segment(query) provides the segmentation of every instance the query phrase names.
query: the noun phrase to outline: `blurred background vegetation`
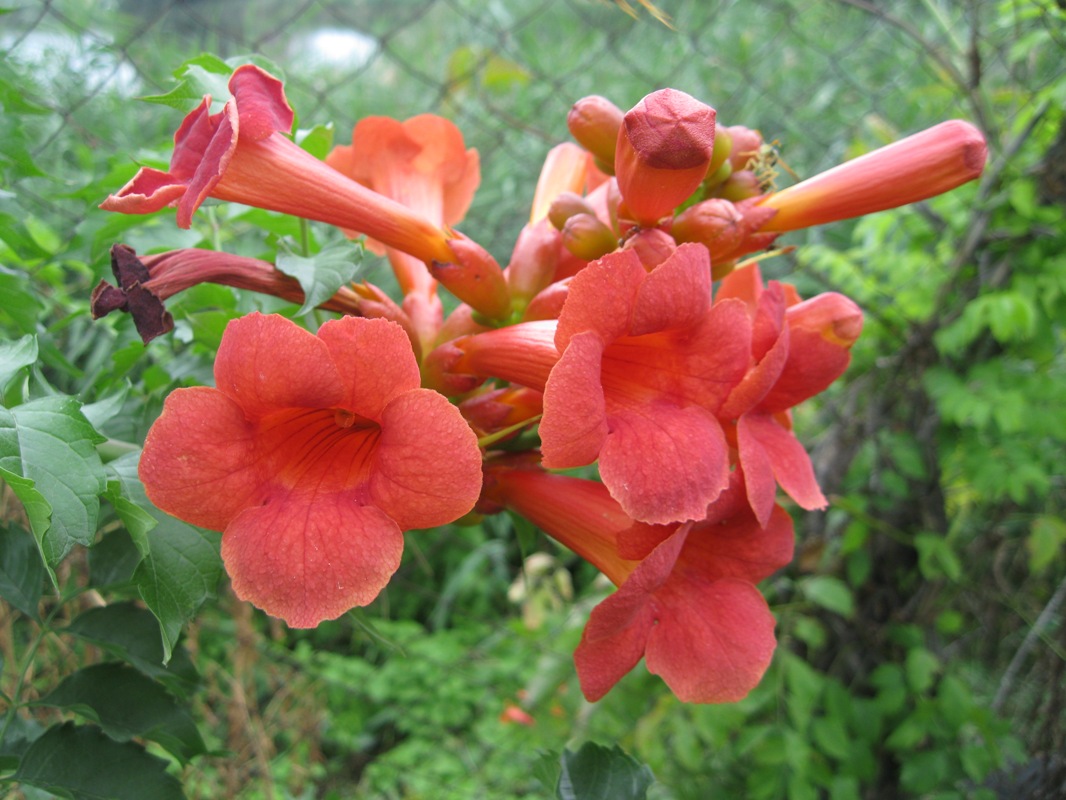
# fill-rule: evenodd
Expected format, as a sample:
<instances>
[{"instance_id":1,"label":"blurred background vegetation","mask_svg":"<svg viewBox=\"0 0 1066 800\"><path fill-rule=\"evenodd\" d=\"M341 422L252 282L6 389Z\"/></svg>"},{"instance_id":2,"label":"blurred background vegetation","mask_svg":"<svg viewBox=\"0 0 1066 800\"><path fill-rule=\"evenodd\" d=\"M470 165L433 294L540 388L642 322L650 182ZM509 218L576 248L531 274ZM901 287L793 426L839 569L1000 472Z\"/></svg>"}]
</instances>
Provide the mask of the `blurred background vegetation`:
<instances>
[{"instance_id":1,"label":"blurred background vegetation","mask_svg":"<svg viewBox=\"0 0 1066 800\"><path fill-rule=\"evenodd\" d=\"M991 156L984 179L928 203L786 238L799 249L763 263L765 274L794 281L805 294L834 288L863 305L868 323L845 379L796 418L832 506L826 513L799 514L797 561L763 586L778 617L779 650L764 682L746 701L730 706L684 706L640 666L596 706L582 701L570 658L589 610L608 591L590 568L511 519L410 535L402 569L375 606L309 632L289 631L211 584L162 681L200 732L168 745L146 736L190 798L500 798L549 796L538 776L544 754L588 740L619 744L655 772L652 798L1066 798L1066 356L1066 72L1066 10L1050 0L660 0L666 24L637 4L576 0L5 0L0 29L0 339L37 336L38 355L28 377L37 394L56 392L123 408L99 428L115 441L140 442L171 388L209 380L213 353L225 321L268 301L202 286L171 303L179 330L144 348L127 319L89 320L88 293L108 271L107 248L123 240L142 252L208 243L252 256L264 253L263 227L284 234L288 223L218 205L185 232L166 214L146 219L108 214L95 207L143 164L165 163L181 110L137 99L172 92L177 65L201 53L265 58L282 72L302 129L332 123L339 144L362 116L436 112L454 119L483 160L483 183L462 228L506 264L547 149L565 138L570 103L595 92L626 108L657 87L681 88L716 107L720 123L756 127L781 150L780 187L946 118L967 118L986 132ZM87 714L48 695L79 666L139 661L121 642L87 633L86 615L105 603L133 617L129 536L109 505L101 513L99 545L74 551L58 578L72 592L11 600L10 586L34 580L9 574L27 521L6 486L0 504L5 602L0 608L1 703L42 701L7 717L0 756L22 753L45 725ZM387 269L368 256L364 278L381 281ZM48 797L42 789L0 783L17 796ZM187 109L180 91L165 100Z\"/></svg>"}]
</instances>

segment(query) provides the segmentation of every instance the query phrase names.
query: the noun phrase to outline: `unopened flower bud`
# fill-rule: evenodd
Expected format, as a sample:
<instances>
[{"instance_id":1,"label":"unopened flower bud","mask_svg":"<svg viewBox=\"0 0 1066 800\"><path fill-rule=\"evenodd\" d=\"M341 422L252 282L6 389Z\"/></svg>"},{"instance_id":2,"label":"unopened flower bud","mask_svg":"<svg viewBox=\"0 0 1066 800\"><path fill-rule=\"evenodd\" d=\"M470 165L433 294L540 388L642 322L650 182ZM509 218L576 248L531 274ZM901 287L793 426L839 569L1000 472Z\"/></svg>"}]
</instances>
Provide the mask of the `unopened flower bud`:
<instances>
[{"instance_id":1,"label":"unopened flower bud","mask_svg":"<svg viewBox=\"0 0 1066 800\"><path fill-rule=\"evenodd\" d=\"M527 224L520 233L513 250L510 261L505 273L511 295L513 308L519 312L524 308L528 301L552 281L559 261L561 248L561 233L545 219L535 224Z\"/></svg>"},{"instance_id":2,"label":"unopened flower bud","mask_svg":"<svg viewBox=\"0 0 1066 800\"><path fill-rule=\"evenodd\" d=\"M569 252L587 261L594 260L618 248L618 242L616 236L607 225L592 214L581 213L570 217L566 222L562 231L562 244Z\"/></svg>"},{"instance_id":3,"label":"unopened flower bud","mask_svg":"<svg viewBox=\"0 0 1066 800\"><path fill-rule=\"evenodd\" d=\"M648 95L626 114L619 132L615 160L615 170L624 205L632 219L645 227L653 227L657 221L671 212L694 192L706 175L714 150L715 110L685 93L671 89L663 89Z\"/></svg>"},{"instance_id":4,"label":"unopened flower bud","mask_svg":"<svg viewBox=\"0 0 1066 800\"><path fill-rule=\"evenodd\" d=\"M609 100L596 94L577 101L572 107L567 118L568 127L575 140L595 156L599 168L609 174L613 174L618 133L623 121L623 112Z\"/></svg>"},{"instance_id":5,"label":"unopened flower bud","mask_svg":"<svg viewBox=\"0 0 1066 800\"><path fill-rule=\"evenodd\" d=\"M595 215L595 210L584 198L573 192L561 192L552 203L548 211L548 219L556 229L562 230L567 220L577 214L584 214Z\"/></svg>"},{"instance_id":6,"label":"unopened flower bud","mask_svg":"<svg viewBox=\"0 0 1066 800\"><path fill-rule=\"evenodd\" d=\"M474 375L451 371L465 354L455 345L454 340L446 342L432 350L421 362L420 369L422 386L448 396L452 397L468 393L483 383L485 379Z\"/></svg>"},{"instance_id":7,"label":"unopened flower bud","mask_svg":"<svg viewBox=\"0 0 1066 800\"><path fill-rule=\"evenodd\" d=\"M727 260L738 250L744 234L741 224L743 218L733 203L722 198L712 198L689 207L675 218L671 230L674 239L678 242L699 242L706 246L710 253L712 264L719 260Z\"/></svg>"},{"instance_id":8,"label":"unopened flower bud","mask_svg":"<svg viewBox=\"0 0 1066 800\"><path fill-rule=\"evenodd\" d=\"M717 127L715 133L714 144L711 161L708 168L707 175L708 180L717 174L728 162L729 157L733 149L733 138L728 128ZM730 164L730 170L733 168ZM724 176L728 177L728 173Z\"/></svg>"},{"instance_id":9,"label":"unopened flower bud","mask_svg":"<svg viewBox=\"0 0 1066 800\"><path fill-rule=\"evenodd\" d=\"M715 193L719 197L735 202L759 196L762 192L759 180L753 171L749 170L734 171L718 188Z\"/></svg>"},{"instance_id":10,"label":"unopened flower bud","mask_svg":"<svg viewBox=\"0 0 1066 800\"><path fill-rule=\"evenodd\" d=\"M510 314L510 298L506 281L499 265L487 251L476 243L464 237L449 240L449 246L454 255L454 260L447 263L434 261L428 266L432 275L458 298L489 319L504 319Z\"/></svg>"},{"instance_id":11,"label":"unopened flower bud","mask_svg":"<svg viewBox=\"0 0 1066 800\"><path fill-rule=\"evenodd\" d=\"M740 125L726 127L725 129L733 142L729 156L730 163L734 171L741 171L747 169L750 162L757 157L765 141L760 132Z\"/></svg>"},{"instance_id":12,"label":"unopened flower bud","mask_svg":"<svg viewBox=\"0 0 1066 800\"><path fill-rule=\"evenodd\" d=\"M765 225L765 230L788 231L855 217L912 203L946 192L981 175L987 156L987 145L981 132L971 124L960 120L952 120L938 125L845 163L765 198L759 205L776 209L778 213Z\"/></svg>"},{"instance_id":13,"label":"unopened flower bud","mask_svg":"<svg viewBox=\"0 0 1066 800\"><path fill-rule=\"evenodd\" d=\"M537 223L546 216L553 201L564 192L579 193L585 190L591 167L591 158L588 152L573 143L566 142L555 146L547 154L539 176L531 208L530 223Z\"/></svg>"},{"instance_id":14,"label":"unopened flower bud","mask_svg":"<svg viewBox=\"0 0 1066 800\"><path fill-rule=\"evenodd\" d=\"M570 279L568 278L553 283L536 295L526 307L522 322L558 319L568 294Z\"/></svg>"}]
</instances>

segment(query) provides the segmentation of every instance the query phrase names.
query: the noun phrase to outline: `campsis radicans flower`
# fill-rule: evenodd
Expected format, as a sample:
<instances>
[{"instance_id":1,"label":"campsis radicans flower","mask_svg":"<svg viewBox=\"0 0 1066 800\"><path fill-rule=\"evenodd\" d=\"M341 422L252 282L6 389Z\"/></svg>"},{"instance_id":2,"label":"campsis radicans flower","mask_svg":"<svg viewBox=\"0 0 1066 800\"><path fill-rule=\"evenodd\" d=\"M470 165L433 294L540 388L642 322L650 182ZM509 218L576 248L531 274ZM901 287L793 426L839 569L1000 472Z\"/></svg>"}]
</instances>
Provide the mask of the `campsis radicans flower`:
<instances>
[{"instance_id":1,"label":"campsis radicans flower","mask_svg":"<svg viewBox=\"0 0 1066 800\"><path fill-rule=\"evenodd\" d=\"M419 388L419 372L406 333L387 320L346 317L324 323L316 336L281 316L255 313L228 323L215 362L216 387L181 388L171 393L146 439L138 471L150 500L159 508L187 522L223 532L222 557L237 595L294 627L312 627L374 600L399 565L405 530L446 524L471 510L481 486L481 456L475 436L456 408L435 391Z\"/></svg>"},{"instance_id":2,"label":"campsis radicans flower","mask_svg":"<svg viewBox=\"0 0 1066 800\"><path fill-rule=\"evenodd\" d=\"M177 225L190 228L192 215L208 197L250 205L355 230L425 261L452 259L447 233L421 214L346 177L301 148L287 136L295 119L279 80L252 64L237 68L228 82L232 97L217 114L210 114L210 95L185 118L175 135L175 147L168 172L143 167L128 184L102 202L101 209L143 215L169 206L177 206Z\"/></svg>"},{"instance_id":3,"label":"campsis radicans flower","mask_svg":"<svg viewBox=\"0 0 1066 800\"><path fill-rule=\"evenodd\" d=\"M775 649L774 618L755 584L787 564L792 558L794 539L792 518L778 506L765 526L759 525L745 502L741 475L735 472L730 487L699 521L663 526L646 525L630 519L601 483L503 463L486 467L484 492L479 507L490 513L498 505L515 511L601 570L619 589L593 609L574 658L583 694L592 702L601 698L643 658L649 671L660 676L682 702L716 703L740 700L761 680Z\"/></svg>"},{"instance_id":4,"label":"campsis radicans flower","mask_svg":"<svg viewBox=\"0 0 1066 800\"><path fill-rule=\"evenodd\" d=\"M598 462L601 479L627 514L644 522L665 523L700 518L729 482L729 447L717 414L733 387L743 379L750 362L751 326L744 304L736 299L712 305L710 267L706 247L685 243L649 273L634 250L620 250L588 265L572 279L558 321L529 322L456 340L451 371L512 381L545 392L540 432L544 467L561 470Z\"/></svg>"},{"instance_id":5,"label":"campsis radicans flower","mask_svg":"<svg viewBox=\"0 0 1066 800\"><path fill-rule=\"evenodd\" d=\"M402 204L440 228L447 228L461 221L469 207L480 181L479 155L475 149L467 149L461 132L451 121L434 114L421 114L402 122L388 117L374 116L361 119L353 128L352 144L334 147L325 159L326 164L370 189ZM404 296L403 305L418 330L421 347L428 347L439 329L442 318L442 307L436 292L436 282L421 259L372 239L366 243L373 251L386 252Z\"/></svg>"}]
</instances>

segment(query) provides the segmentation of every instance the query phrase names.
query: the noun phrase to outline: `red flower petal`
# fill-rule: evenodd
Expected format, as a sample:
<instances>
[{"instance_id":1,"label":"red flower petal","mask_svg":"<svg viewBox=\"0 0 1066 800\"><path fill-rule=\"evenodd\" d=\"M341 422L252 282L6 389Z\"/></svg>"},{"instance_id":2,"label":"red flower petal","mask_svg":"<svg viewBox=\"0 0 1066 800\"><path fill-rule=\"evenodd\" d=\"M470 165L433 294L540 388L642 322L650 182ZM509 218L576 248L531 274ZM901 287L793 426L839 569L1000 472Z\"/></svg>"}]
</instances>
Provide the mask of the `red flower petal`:
<instances>
[{"instance_id":1,"label":"red flower petal","mask_svg":"<svg viewBox=\"0 0 1066 800\"><path fill-rule=\"evenodd\" d=\"M649 631L654 624L654 613L645 594L636 592L624 592L620 589L596 606L592 611L574 655L575 665L582 691L588 701L594 702L602 698L623 677L636 666L644 654Z\"/></svg>"},{"instance_id":2,"label":"red flower petal","mask_svg":"<svg viewBox=\"0 0 1066 800\"><path fill-rule=\"evenodd\" d=\"M707 249L701 244L681 244L669 258L658 266L644 279L637 292L629 332L633 336L674 328L683 328L698 325L711 306L711 284L710 261Z\"/></svg>"},{"instance_id":3,"label":"red flower petal","mask_svg":"<svg viewBox=\"0 0 1066 800\"><path fill-rule=\"evenodd\" d=\"M441 395L428 389L415 389L391 401L382 412L382 428L370 490L373 501L404 529L425 528L452 522L472 509L480 493L482 460L476 436L457 409Z\"/></svg>"},{"instance_id":4,"label":"red flower petal","mask_svg":"<svg viewBox=\"0 0 1066 800\"><path fill-rule=\"evenodd\" d=\"M571 280L565 305L559 318L555 341L560 352L564 351L573 335L585 331L594 331L606 343L628 333L637 292L648 276L635 252L622 249L589 264Z\"/></svg>"},{"instance_id":5,"label":"red flower petal","mask_svg":"<svg viewBox=\"0 0 1066 800\"><path fill-rule=\"evenodd\" d=\"M850 362L850 348L861 330L862 316L857 306L848 299L834 293L825 293L793 307L799 313L789 310L790 354L777 383L762 402L760 408L769 413L786 410L823 391L845 371ZM816 309L820 306L837 307L844 315L837 323L846 335L838 335L830 316L823 326L811 328L804 325L804 311Z\"/></svg>"},{"instance_id":6,"label":"red flower petal","mask_svg":"<svg viewBox=\"0 0 1066 800\"><path fill-rule=\"evenodd\" d=\"M180 199L186 191L185 183L176 182L171 174L151 168L142 168L116 195L110 195L99 207L103 209L128 214L146 214L158 211Z\"/></svg>"},{"instance_id":7,"label":"red flower petal","mask_svg":"<svg viewBox=\"0 0 1066 800\"><path fill-rule=\"evenodd\" d=\"M761 526L765 526L768 522L776 501L777 485L770 456L750 427L751 421L760 415L745 414L738 420L737 429L738 454L745 481L746 494L751 508Z\"/></svg>"},{"instance_id":8,"label":"red flower petal","mask_svg":"<svg viewBox=\"0 0 1066 800\"><path fill-rule=\"evenodd\" d=\"M210 119L214 127L210 140L204 145L200 140L202 136L194 136L187 155L182 152L186 145L176 143L175 158L191 162L197 154L201 157L188 181L186 191L178 203L177 223L180 228L190 228L193 214L220 181L237 148L238 138L238 113L235 103L232 99L225 105L221 114Z\"/></svg>"},{"instance_id":9,"label":"red flower petal","mask_svg":"<svg viewBox=\"0 0 1066 800\"><path fill-rule=\"evenodd\" d=\"M562 469L589 464L596 460L606 439L608 432L603 389L601 385L601 361L604 343L594 331L583 331L571 337L566 350L552 369L544 390L544 413L540 427L544 465L550 469Z\"/></svg>"},{"instance_id":10,"label":"red flower petal","mask_svg":"<svg viewBox=\"0 0 1066 800\"><path fill-rule=\"evenodd\" d=\"M313 408L328 408L341 405L345 398L339 375L325 343L298 325L278 315L264 315L257 312L230 322L223 336L215 363L216 388L237 403L249 417L258 418L277 410L296 407Z\"/></svg>"},{"instance_id":11,"label":"red flower petal","mask_svg":"<svg viewBox=\"0 0 1066 800\"><path fill-rule=\"evenodd\" d=\"M241 138L256 141L263 139L276 132L288 134L294 122L294 112L287 102L281 81L255 65L244 65L235 70L229 81L228 86L239 112L239 132Z\"/></svg>"},{"instance_id":12,"label":"red flower petal","mask_svg":"<svg viewBox=\"0 0 1066 800\"><path fill-rule=\"evenodd\" d=\"M157 507L189 523L220 531L245 507L260 500L261 491L256 460L255 431L238 405L221 393L207 386L174 390L166 399L163 411L147 435L139 466L139 474L149 498Z\"/></svg>"},{"instance_id":13,"label":"red flower petal","mask_svg":"<svg viewBox=\"0 0 1066 800\"><path fill-rule=\"evenodd\" d=\"M802 445L791 432L782 427L770 415L751 413L741 418L738 428L738 435L750 499L754 477L750 464L761 463L763 458L767 459L781 488L803 508L809 510L825 508L828 504L817 483L809 457ZM758 461L751 459L757 447L764 454L756 456Z\"/></svg>"},{"instance_id":14,"label":"red flower petal","mask_svg":"<svg viewBox=\"0 0 1066 800\"><path fill-rule=\"evenodd\" d=\"M770 662L776 643L774 635L775 621L758 589L749 582L731 579L709 582L691 580L670 582L655 593L656 625L651 627L646 644L645 661L649 671L662 677L681 702L711 703L732 702L742 699L758 684Z\"/></svg>"},{"instance_id":15,"label":"red flower petal","mask_svg":"<svg viewBox=\"0 0 1066 800\"><path fill-rule=\"evenodd\" d=\"M336 368L344 397L339 402L344 408L367 418L378 420L385 406L396 397L419 387L420 383L419 371L407 336L398 324L382 319L360 319L353 317L344 317L324 323L316 336L324 343Z\"/></svg>"},{"instance_id":16,"label":"red flower petal","mask_svg":"<svg viewBox=\"0 0 1066 800\"><path fill-rule=\"evenodd\" d=\"M639 520L652 523L663 523L702 518L708 506L729 483L728 448L724 434L716 418L702 408L692 406L680 408L664 404L650 404L609 415L610 432L600 454L599 465L602 480L627 514Z\"/></svg>"},{"instance_id":17,"label":"red flower petal","mask_svg":"<svg viewBox=\"0 0 1066 800\"><path fill-rule=\"evenodd\" d=\"M791 562L794 550L794 525L791 517L780 505L773 508L766 525L761 525L746 505L735 514L723 520L695 523L680 557L677 569L687 574L691 580L719 580L725 578L740 579L754 584L768 577Z\"/></svg>"},{"instance_id":18,"label":"red flower petal","mask_svg":"<svg viewBox=\"0 0 1066 800\"><path fill-rule=\"evenodd\" d=\"M225 530L222 542L222 555L236 595L296 628L314 627L324 620L336 618L354 606L367 605L378 595L400 563L404 538L398 525L376 507L359 505L343 493L275 492L267 504L246 509Z\"/></svg>"}]
</instances>

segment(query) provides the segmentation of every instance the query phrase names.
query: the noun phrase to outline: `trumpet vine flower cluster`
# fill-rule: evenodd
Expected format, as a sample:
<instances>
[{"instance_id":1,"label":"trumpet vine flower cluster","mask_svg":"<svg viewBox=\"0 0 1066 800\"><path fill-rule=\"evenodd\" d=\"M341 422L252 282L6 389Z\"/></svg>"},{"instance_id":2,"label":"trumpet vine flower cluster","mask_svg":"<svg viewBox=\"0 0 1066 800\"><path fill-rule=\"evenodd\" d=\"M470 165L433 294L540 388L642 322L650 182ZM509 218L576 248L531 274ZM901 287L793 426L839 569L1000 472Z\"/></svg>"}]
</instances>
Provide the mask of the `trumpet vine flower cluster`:
<instances>
[{"instance_id":1,"label":"trumpet vine flower cluster","mask_svg":"<svg viewBox=\"0 0 1066 800\"><path fill-rule=\"evenodd\" d=\"M575 141L551 149L506 267L458 230L480 180L478 155L449 121L427 113L402 122L377 116L356 124L351 145L337 147L322 161L300 148L290 135L294 117L279 80L251 64L232 73L229 101L213 115L209 96L179 126L169 170L143 169L101 207L137 215L176 206L178 226L188 228L205 198L236 202L331 225L388 257L403 296L396 299L366 281L345 286L320 306L338 315L313 332L278 314L253 314L230 321L217 353L214 386L176 389L146 438L139 471L149 497L159 508L190 523L222 531L222 557L236 594L294 627L312 627L374 600L400 564L405 532L506 510L522 516L602 572L618 588L592 611L574 659L582 690L590 701L602 697L641 660L684 702L726 702L742 698L759 682L775 650L774 617L757 584L791 561L795 528L783 501L809 511L827 506L810 459L793 426L792 410L843 374L864 320L856 303L833 291L804 299L788 284L763 278L756 257L784 232L895 207L945 192L981 174L987 153L981 133L964 121L949 121L778 192L772 187L770 149L756 130L717 125L715 109L673 88L652 92L626 113L597 95L576 102L567 120ZM215 282L302 303L302 287L267 261L196 248L143 255L117 244L111 253L117 286L102 282L92 294L93 315L127 310L146 343L174 326L164 300L200 282ZM445 316L439 286L460 300ZM594 466L596 478L558 472Z\"/></svg>"}]
</instances>

